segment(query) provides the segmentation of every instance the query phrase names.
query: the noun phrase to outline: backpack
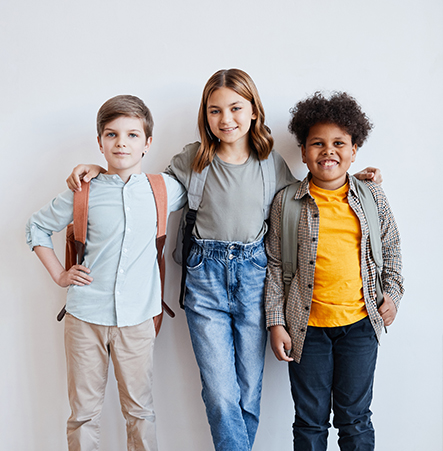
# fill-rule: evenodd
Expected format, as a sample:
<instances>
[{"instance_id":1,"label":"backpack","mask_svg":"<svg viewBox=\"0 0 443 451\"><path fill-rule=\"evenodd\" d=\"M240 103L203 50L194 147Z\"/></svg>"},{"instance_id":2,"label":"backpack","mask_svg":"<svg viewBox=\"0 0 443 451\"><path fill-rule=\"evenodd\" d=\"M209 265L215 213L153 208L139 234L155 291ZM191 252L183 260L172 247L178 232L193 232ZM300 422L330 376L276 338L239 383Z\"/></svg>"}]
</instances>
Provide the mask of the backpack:
<instances>
[{"instance_id":1,"label":"backpack","mask_svg":"<svg viewBox=\"0 0 443 451\"><path fill-rule=\"evenodd\" d=\"M157 233L156 237L157 259L160 271L162 304L162 312L153 318L156 334L158 336L162 322L164 310L170 316L174 318L175 314L163 300L164 294L165 268L165 262L163 250L166 237L167 209L167 192L165 183L163 177L159 174L146 174L152 189L156 206L157 220ZM74 211L73 222L67 226L66 237L65 268L67 270L74 265L82 263L85 248L87 225L89 191L90 183L86 183L82 181L82 190L74 193ZM66 311L64 306L57 316L57 320L61 321L65 315Z\"/></svg>"},{"instance_id":2,"label":"backpack","mask_svg":"<svg viewBox=\"0 0 443 451\"><path fill-rule=\"evenodd\" d=\"M303 199L295 199L295 195L299 188L302 182L298 181L286 187L282 199L281 236L281 253L282 261L283 279L285 290L285 299L287 299L292 280L295 275L297 267L298 245L298 229ZM366 219L368 224L372 257L376 265L376 290L377 298L376 302L378 308L383 302L383 288L381 274L383 266L382 247L377 205L371 191L365 183L353 177L353 181Z\"/></svg>"},{"instance_id":3,"label":"backpack","mask_svg":"<svg viewBox=\"0 0 443 451\"><path fill-rule=\"evenodd\" d=\"M200 174L192 170L188 191L188 203L189 209L187 213L183 212L178 230L176 244L176 248L173 253L173 257L176 263L182 266L182 274L179 300L180 306L183 310L184 306L185 286L187 272L187 268L186 264L192 244L192 233L196 220L197 212L201 202L207 175L210 165L207 165ZM266 160L259 160L261 170L263 179L264 193L264 218L268 217L272 201L275 194L276 186L275 165L273 153L272 152Z\"/></svg>"}]
</instances>

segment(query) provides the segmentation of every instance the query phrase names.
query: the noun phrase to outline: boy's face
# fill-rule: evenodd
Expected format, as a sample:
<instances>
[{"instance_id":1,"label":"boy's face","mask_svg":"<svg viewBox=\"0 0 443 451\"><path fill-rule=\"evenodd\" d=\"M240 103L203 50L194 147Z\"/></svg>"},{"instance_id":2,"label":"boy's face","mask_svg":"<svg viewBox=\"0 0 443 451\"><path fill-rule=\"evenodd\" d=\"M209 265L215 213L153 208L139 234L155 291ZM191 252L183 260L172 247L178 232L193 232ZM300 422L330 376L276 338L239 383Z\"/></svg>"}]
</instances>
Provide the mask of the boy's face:
<instances>
[{"instance_id":1,"label":"boy's face","mask_svg":"<svg viewBox=\"0 0 443 451\"><path fill-rule=\"evenodd\" d=\"M125 183L132 174L140 174L142 156L148 151L153 137L146 138L143 125L143 121L139 118L127 116L121 116L105 125L102 136L98 138L99 147L105 158L108 164L108 174L118 174Z\"/></svg>"},{"instance_id":2,"label":"boy's face","mask_svg":"<svg viewBox=\"0 0 443 451\"><path fill-rule=\"evenodd\" d=\"M314 184L323 189L332 190L338 189L346 183L346 173L350 167L351 163L355 161L357 149L357 145L352 145L352 137L345 131L336 125L328 123L320 123L311 127L306 141L306 145L301 146L303 162L306 163L312 175L312 180Z\"/></svg>"}]
</instances>

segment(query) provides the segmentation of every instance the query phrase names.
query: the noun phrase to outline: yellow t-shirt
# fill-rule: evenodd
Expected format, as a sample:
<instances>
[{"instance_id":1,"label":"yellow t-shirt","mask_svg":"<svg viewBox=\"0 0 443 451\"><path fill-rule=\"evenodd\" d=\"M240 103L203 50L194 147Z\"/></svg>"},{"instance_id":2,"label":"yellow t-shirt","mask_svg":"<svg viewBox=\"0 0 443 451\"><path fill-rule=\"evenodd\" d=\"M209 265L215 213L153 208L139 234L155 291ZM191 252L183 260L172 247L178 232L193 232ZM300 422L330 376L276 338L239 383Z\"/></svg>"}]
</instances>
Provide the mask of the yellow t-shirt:
<instances>
[{"instance_id":1,"label":"yellow t-shirt","mask_svg":"<svg viewBox=\"0 0 443 451\"><path fill-rule=\"evenodd\" d=\"M352 324L364 318L367 314L364 300L361 273L361 231L359 219L348 204L347 196L349 187L348 183L336 190L324 190L314 185L311 180L309 187L310 193L314 198L319 209L319 232L312 304L308 325L319 327L334 327Z\"/></svg>"}]
</instances>

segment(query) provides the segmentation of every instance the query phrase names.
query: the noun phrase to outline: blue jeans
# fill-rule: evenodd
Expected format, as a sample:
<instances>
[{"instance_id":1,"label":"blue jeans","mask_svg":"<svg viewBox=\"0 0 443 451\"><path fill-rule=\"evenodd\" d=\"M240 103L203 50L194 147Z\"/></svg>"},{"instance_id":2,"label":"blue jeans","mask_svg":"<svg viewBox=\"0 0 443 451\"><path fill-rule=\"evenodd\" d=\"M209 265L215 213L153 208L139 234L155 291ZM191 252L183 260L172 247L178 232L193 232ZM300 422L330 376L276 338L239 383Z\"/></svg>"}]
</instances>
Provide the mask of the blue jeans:
<instances>
[{"instance_id":1,"label":"blue jeans","mask_svg":"<svg viewBox=\"0 0 443 451\"><path fill-rule=\"evenodd\" d=\"M348 326L327 328L309 326L307 332L300 364L289 362L289 375L296 414L293 426L294 442L294 451L323 451L327 449L327 441L331 403L334 415L333 424L338 430L340 450L345 451L373 451L375 446L374 429L371 420L370 406L372 399L373 382L378 348L378 342L368 316L362 320Z\"/></svg>"},{"instance_id":2,"label":"blue jeans","mask_svg":"<svg viewBox=\"0 0 443 451\"><path fill-rule=\"evenodd\" d=\"M200 371L202 384L202 397L205 404L214 444L216 451L247 451L251 450L258 425L264 360L266 341L266 333L263 302L263 293L267 259L262 241L246 244L241 243L195 239L188 260L188 271L186 285L185 309L193 347Z\"/></svg>"}]
</instances>

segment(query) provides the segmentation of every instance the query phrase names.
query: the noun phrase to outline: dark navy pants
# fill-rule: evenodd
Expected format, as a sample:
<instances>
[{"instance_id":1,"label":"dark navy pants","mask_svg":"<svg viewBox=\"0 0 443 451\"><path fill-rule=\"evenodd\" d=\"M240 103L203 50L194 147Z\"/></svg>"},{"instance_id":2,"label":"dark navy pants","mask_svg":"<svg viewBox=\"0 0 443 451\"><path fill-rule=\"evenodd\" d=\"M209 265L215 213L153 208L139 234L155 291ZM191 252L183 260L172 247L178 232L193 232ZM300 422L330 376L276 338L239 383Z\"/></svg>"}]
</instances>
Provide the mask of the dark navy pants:
<instances>
[{"instance_id":1,"label":"dark navy pants","mask_svg":"<svg viewBox=\"0 0 443 451\"><path fill-rule=\"evenodd\" d=\"M294 451L323 451L327 449L327 440L331 407L333 411L333 424L338 430L340 450L345 451L373 451L375 446L374 428L372 424L370 407L372 399L374 376L378 347L378 342L368 316L362 320L348 326L327 328L309 326L307 332L300 363L290 362L289 367L292 394L296 413L293 426L294 442Z\"/></svg>"}]
</instances>

